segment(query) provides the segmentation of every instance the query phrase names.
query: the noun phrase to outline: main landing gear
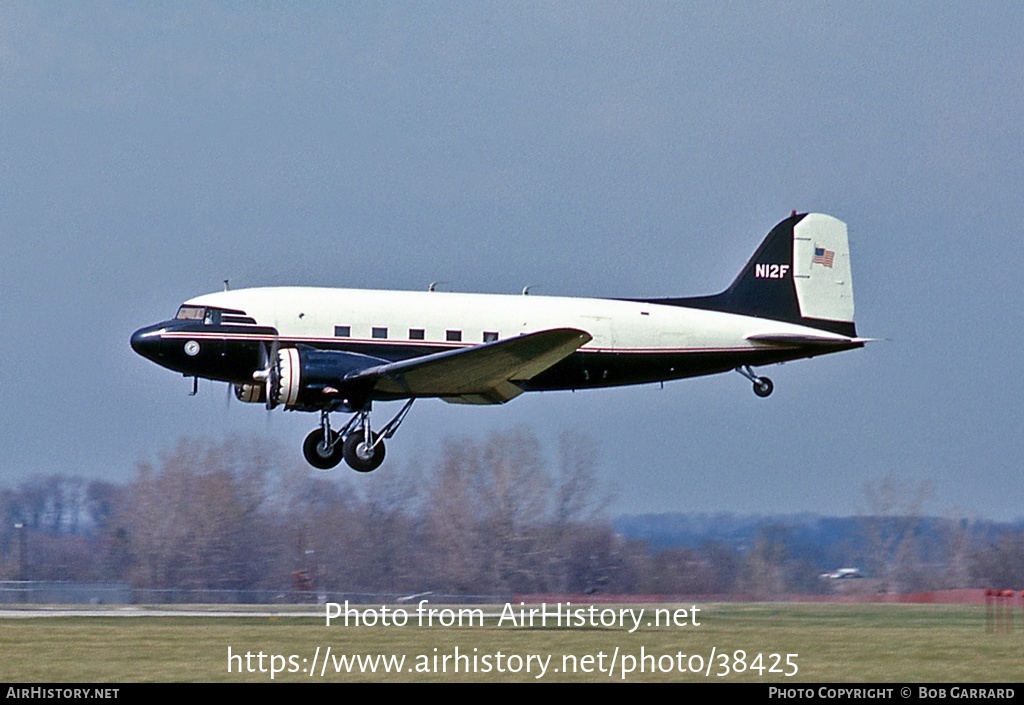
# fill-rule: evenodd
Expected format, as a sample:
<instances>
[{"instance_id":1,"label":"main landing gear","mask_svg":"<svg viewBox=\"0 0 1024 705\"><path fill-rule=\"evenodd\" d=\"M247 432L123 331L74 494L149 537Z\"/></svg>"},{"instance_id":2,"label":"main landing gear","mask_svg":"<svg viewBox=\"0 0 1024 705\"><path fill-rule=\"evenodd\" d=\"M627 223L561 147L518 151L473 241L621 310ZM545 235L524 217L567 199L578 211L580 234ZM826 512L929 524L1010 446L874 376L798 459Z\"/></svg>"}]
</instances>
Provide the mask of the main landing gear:
<instances>
[{"instance_id":1,"label":"main landing gear","mask_svg":"<svg viewBox=\"0 0 1024 705\"><path fill-rule=\"evenodd\" d=\"M774 387L773 382L767 377L756 375L748 364L737 368L736 371L752 382L754 393L760 397L767 397L772 394Z\"/></svg>"},{"instance_id":2,"label":"main landing gear","mask_svg":"<svg viewBox=\"0 0 1024 705\"><path fill-rule=\"evenodd\" d=\"M343 428L337 431L331 429L328 410L320 411L320 427L313 430L306 438L303 444L303 454L311 466L324 470L333 469L343 459L354 470L361 472L371 472L380 466L385 456L384 440L392 437L406 416L414 400L410 398L396 416L378 432L373 432L370 423L370 405L354 414Z\"/></svg>"}]
</instances>

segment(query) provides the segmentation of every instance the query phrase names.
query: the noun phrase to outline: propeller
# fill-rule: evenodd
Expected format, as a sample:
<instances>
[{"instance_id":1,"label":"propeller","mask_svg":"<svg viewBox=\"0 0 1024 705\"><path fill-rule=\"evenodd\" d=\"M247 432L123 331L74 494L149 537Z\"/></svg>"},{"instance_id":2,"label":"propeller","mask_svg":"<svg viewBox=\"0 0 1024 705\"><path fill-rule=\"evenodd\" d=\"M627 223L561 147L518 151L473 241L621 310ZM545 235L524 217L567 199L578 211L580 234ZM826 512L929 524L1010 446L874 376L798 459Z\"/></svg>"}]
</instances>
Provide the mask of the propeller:
<instances>
[{"instance_id":1,"label":"propeller","mask_svg":"<svg viewBox=\"0 0 1024 705\"><path fill-rule=\"evenodd\" d=\"M280 367L278 359L279 341L275 336L269 350L266 345L261 343L259 350L259 361L260 369L253 373L253 379L258 382L265 382L266 390L265 396L266 409L271 410L277 405L276 394L280 386Z\"/></svg>"}]
</instances>

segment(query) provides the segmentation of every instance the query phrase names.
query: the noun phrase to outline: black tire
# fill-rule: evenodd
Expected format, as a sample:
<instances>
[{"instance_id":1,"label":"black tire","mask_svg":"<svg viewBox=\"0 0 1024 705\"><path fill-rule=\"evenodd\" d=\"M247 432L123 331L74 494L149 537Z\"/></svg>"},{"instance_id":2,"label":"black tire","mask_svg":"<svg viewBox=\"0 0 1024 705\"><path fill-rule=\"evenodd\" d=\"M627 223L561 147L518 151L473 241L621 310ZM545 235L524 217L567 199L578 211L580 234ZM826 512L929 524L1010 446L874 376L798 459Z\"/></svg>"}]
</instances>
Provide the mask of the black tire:
<instances>
[{"instance_id":1,"label":"black tire","mask_svg":"<svg viewBox=\"0 0 1024 705\"><path fill-rule=\"evenodd\" d=\"M318 428L309 433L303 443L303 454L308 463L314 467L323 470L330 470L337 466L343 458L343 444L338 441L336 432L331 431L335 441L330 449L325 448L323 428Z\"/></svg>"},{"instance_id":2,"label":"black tire","mask_svg":"<svg viewBox=\"0 0 1024 705\"><path fill-rule=\"evenodd\" d=\"M383 441L377 443L368 457L360 451L360 446L363 442L364 435L361 429L350 434L345 440L343 447L344 460L354 470L358 472L371 472L380 466L385 456L385 449ZM377 440L377 434L373 434L373 440Z\"/></svg>"},{"instance_id":3,"label":"black tire","mask_svg":"<svg viewBox=\"0 0 1024 705\"><path fill-rule=\"evenodd\" d=\"M756 395L760 397L767 397L772 394L774 387L773 382L767 377L759 377L758 380L753 383L753 390Z\"/></svg>"}]
</instances>

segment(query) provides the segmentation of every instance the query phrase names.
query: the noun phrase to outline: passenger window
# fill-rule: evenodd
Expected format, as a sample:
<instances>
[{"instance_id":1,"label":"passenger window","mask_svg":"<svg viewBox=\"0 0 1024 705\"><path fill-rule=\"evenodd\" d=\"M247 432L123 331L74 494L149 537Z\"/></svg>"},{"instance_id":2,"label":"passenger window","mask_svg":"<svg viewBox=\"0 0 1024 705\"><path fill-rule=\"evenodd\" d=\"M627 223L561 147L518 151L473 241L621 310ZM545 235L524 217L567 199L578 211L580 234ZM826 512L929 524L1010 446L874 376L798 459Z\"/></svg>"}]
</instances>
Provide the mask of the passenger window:
<instances>
[{"instance_id":1,"label":"passenger window","mask_svg":"<svg viewBox=\"0 0 1024 705\"><path fill-rule=\"evenodd\" d=\"M334 326L334 335L337 337L351 337L351 330L350 326Z\"/></svg>"},{"instance_id":2,"label":"passenger window","mask_svg":"<svg viewBox=\"0 0 1024 705\"><path fill-rule=\"evenodd\" d=\"M419 329L413 328L409 330L409 340L424 340L425 336L425 332L424 329Z\"/></svg>"},{"instance_id":3,"label":"passenger window","mask_svg":"<svg viewBox=\"0 0 1024 705\"><path fill-rule=\"evenodd\" d=\"M483 334L483 342L490 342L497 341L499 336L497 332L493 332L485 331Z\"/></svg>"},{"instance_id":4,"label":"passenger window","mask_svg":"<svg viewBox=\"0 0 1024 705\"><path fill-rule=\"evenodd\" d=\"M462 337L462 332L459 330L446 330L446 340L450 342L457 342L461 341Z\"/></svg>"},{"instance_id":5,"label":"passenger window","mask_svg":"<svg viewBox=\"0 0 1024 705\"><path fill-rule=\"evenodd\" d=\"M372 327L372 338L377 339L386 339L388 336L388 331L387 327Z\"/></svg>"}]
</instances>

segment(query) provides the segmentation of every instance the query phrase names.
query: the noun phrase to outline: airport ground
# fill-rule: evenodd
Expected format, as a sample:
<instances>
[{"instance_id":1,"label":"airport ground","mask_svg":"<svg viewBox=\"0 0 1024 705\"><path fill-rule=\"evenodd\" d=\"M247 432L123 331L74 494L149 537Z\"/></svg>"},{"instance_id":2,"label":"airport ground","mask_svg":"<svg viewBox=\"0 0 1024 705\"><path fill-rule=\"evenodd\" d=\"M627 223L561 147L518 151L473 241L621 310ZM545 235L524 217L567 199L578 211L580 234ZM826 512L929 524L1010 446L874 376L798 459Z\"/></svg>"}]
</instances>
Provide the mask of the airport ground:
<instances>
[{"instance_id":1,"label":"airport ground","mask_svg":"<svg viewBox=\"0 0 1024 705\"><path fill-rule=\"evenodd\" d=\"M642 681L808 683L1018 683L1024 680L1024 615L995 614L983 605L947 604L723 603L660 605L558 604L562 622L557 624L550 604L546 625L535 612L532 627L523 623L533 605L504 604L435 613L427 623L413 605L405 607L405 624L398 613L360 604L358 619L350 612L348 626L337 616L328 627L325 607L207 607L0 610L0 682L130 683L135 682L368 682L446 681L638 682Z\"/></svg>"}]
</instances>

